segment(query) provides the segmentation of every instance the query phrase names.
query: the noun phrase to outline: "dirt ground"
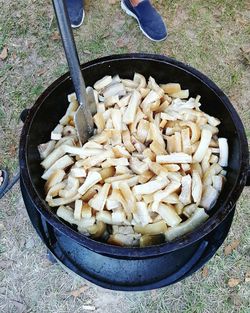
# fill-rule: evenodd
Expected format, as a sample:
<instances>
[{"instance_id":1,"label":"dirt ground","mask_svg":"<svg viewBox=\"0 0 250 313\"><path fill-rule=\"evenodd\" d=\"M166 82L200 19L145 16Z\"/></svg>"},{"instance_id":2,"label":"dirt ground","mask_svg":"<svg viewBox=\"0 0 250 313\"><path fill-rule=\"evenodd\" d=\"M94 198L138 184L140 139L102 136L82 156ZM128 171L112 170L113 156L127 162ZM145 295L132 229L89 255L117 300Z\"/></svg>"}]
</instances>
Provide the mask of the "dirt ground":
<instances>
[{"instance_id":1,"label":"dirt ground","mask_svg":"<svg viewBox=\"0 0 250 313\"><path fill-rule=\"evenodd\" d=\"M46 249L31 226L17 184L0 202L0 313L50 313L87 312L91 311L101 313L123 312L136 313L143 312L172 313L176 312L191 313L250 313L250 278L249 217L250 189L246 187L238 202L236 215L228 237L223 245L203 269L183 281L171 286L157 290L135 293L128 293L108 291L69 274L57 264L48 261ZM250 88L250 5L248 0L175 0L153 1L167 22L169 33L168 39L160 43L152 43L142 35L135 21L121 11L119 1L98 0L86 2L86 16L83 27L74 32L81 63L109 54L131 52L147 52L168 55L193 66L211 78L229 97L242 119L249 141L250 135ZM18 142L22 124L18 118L24 108L31 107L43 90L62 74L66 72L67 68L50 0L1 1L0 30L0 168L8 168L12 175L18 170Z\"/></svg>"}]
</instances>

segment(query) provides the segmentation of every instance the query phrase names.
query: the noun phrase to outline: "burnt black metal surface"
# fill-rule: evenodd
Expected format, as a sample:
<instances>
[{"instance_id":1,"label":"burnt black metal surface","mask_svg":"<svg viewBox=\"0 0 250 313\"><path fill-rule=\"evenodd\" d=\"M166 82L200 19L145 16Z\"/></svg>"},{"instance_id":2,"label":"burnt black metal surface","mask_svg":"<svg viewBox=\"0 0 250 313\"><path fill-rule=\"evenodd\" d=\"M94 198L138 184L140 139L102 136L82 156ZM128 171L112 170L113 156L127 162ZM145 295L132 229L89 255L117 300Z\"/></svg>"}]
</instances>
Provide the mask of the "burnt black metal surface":
<instances>
[{"instance_id":1,"label":"burnt black metal surface","mask_svg":"<svg viewBox=\"0 0 250 313\"><path fill-rule=\"evenodd\" d=\"M55 213L44 201L43 182L40 178L42 174L37 146L41 143L48 141L51 132L65 112L67 107L67 95L74 91L68 73L57 80L42 94L35 104L29 111L22 132L20 144L20 161L21 177L28 195L32 200L33 210L50 225L57 239L60 238L60 248L63 253L59 255L59 259L66 255L67 250L62 242L77 246L79 259L86 249L99 258L109 257L113 259L134 261L157 258L159 262L167 254L171 253L171 258L175 255L170 263L176 263L180 258L183 264L178 264L179 269L189 262L191 256L197 251L203 247L202 240L215 231L222 223L234 211L236 202L246 182L248 167L248 157L247 142L243 126L239 117L229 100L219 88L205 76L196 70L175 60L159 55L130 54L126 55L117 55L95 60L82 65L82 69L87 85L93 85L95 81L106 75L113 75L118 74L123 78L132 78L135 71L139 72L148 78L151 74L158 83L179 82L183 89L190 89L190 96L201 95L202 110L218 118L223 122L220 126L220 135L229 139L230 153L227 181L216 205L210 213L211 217L202 225L194 231L172 242L145 248L124 248L113 246L95 241L77 232L57 217ZM83 260L87 265L90 256ZM68 261L74 264L77 260ZM169 273L176 272L173 268ZM180 249L184 249L180 255ZM142 276L147 274L141 272ZM164 277L169 274L165 272ZM145 285L149 284L144 281Z\"/></svg>"}]
</instances>

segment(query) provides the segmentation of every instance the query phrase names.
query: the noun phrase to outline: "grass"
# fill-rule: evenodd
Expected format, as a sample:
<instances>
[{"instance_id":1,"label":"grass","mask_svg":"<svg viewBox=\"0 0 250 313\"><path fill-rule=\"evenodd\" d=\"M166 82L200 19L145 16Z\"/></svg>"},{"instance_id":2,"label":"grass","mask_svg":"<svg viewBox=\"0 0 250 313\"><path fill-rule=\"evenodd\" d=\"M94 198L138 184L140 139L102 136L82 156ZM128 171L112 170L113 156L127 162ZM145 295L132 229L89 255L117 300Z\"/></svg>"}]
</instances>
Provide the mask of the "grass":
<instances>
[{"instance_id":1,"label":"grass","mask_svg":"<svg viewBox=\"0 0 250 313\"><path fill-rule=\"evenodd\" d=\"M249 268L249 189L246 188L237 205L237 212L229 235L224 245L207 264L208 276L204 278L201 270L180 283L155 291L128 294L107 291L88 284L87 291L76 299L68 293L86 283L70 276L59 267L48 262L45 256L46 250L32 229L21 199L20 190L16 187L1 202L0 219L0 311L4 313L21 312L41 313L48 312L83 312L83 305L94 305L97 312L122 312L136 313L145 312L166 313L170 312L193 313L248 313L250 288L244 280L245 275ZM249 4L247 0L192 0L159 0L154 2L168 24L169 36L166 41L159 43L150 42L141 33L135 21L124 14L119 7L119 1L114 5L109 5L106 0L86 2L86 18L83 26L74 33L81 63L103 56L116 53L144 52L164 54L189 64L207 75L225 91L236 108L245 126L248 139L250 139L249 86L250 81L249 67L240 48L249 42L250 36ZM18 168L18 142L22 124L19 120L19 116L23 109L32 106L40 93L57 78L67 71L67 67L60 40L56 37L57 28L50 0L41 1L25 0L15 1L5 1L1 7L0 24L0 53L5 45L8 49L8 58L0 63L0 167L7 167L12 174ZM228 256L224 256L224 247L235 239L240 240L240 246ZM239 285L233 288L228 287L228 279L232 277L241 279ZM34 246L30 249L30 240L34 241Z\"/></svg>"}]
</instances>

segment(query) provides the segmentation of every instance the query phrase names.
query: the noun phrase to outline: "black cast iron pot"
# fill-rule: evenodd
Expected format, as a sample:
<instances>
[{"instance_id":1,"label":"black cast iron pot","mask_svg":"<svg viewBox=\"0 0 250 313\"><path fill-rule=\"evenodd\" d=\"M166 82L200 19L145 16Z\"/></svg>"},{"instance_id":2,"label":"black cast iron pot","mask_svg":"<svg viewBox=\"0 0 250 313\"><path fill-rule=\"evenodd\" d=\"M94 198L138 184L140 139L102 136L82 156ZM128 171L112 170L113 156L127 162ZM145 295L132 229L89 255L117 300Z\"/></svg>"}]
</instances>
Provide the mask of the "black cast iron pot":
<instances>
[{"instance_id":1,"label":"black cast iron pot","mask_svg":"<svg viewBox=\"0 0 250 313\"><path fill-rule=\"evenodd\" d=\"M147 77L153 76L158 83L179 82L183 89L189 89L191 96L201 95L202 109L208 113L219 118L222 122L220 126L220 135L229 139L230 154L227 181L216 205L210 213L210 218L202 225L192 232L172 242L145 248L122 248L93 240L79 233L68 224L57 217L55 213L46 203L43 187L44 183L41 178L42 171L37 145L49 140L51 131L56 125L68 106L67 95L73 92L73 86L68 73L57 80L43 93L32 108L28 111L23 128L20 144L21 189L26 207L32 223L41 238L55 258L71 270L90 281L103 287L118 290L144 290L162 287L176 282L186 277L204 265L214 254L226 237L231 225L235 209L235 205L246 183L248 168L248 155L247 142L243 126L239 117L225 94L208 78L196 70L175 60L160 55L138 54L108 56L82 65L82 71L87 85L91 85L105 75L113 75L118 74L123 78L132 78L135 71Z\"/></svg>"}]
</instances>

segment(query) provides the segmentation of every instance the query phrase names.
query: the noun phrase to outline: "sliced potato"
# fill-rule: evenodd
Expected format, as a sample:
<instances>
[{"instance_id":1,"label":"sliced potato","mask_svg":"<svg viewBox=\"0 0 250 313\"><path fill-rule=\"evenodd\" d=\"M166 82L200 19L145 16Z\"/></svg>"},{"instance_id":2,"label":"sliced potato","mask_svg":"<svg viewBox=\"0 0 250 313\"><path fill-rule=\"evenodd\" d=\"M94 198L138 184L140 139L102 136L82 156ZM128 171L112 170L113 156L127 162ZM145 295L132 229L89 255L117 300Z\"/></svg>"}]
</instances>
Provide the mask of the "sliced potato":
<instances>
[{"instance_id":1,"label":"sliced potato","mask_svg":"<svg viewBox=\"0 0 250 313\"><path fill-rule=\"evenodd\" d=\"M96 239L107 240L108 243L123 246L137 246L144 247L154 244L159 244L166 240L172 240L190 231L208 218L203 209L209 210L214 206L223 187L227 170L222 168L228 165L228 146L227 139L218 137L220 120L201 111L201 96L189 97L189 90L183 90L178 82L159 85L151 75L148 80L141 74L135 73L133 78L122 79L117 75L113 77L107 75L94 84L94 94L96 106L93 116L95 126L94 135L83 145L78 141L74 118L78 105L75 93L68 96L70 104L66 113L50 135L53 140L39 146L39 151L44 171L42 178L48 181L45 184L46 200L51 207L59 207L56 214L69 223L76 225L79 232ZM189 219L182 222L183 216Z\"/></svg>"},{"instance_id":2,"label":"sliced potato","mask_svg":"<svg viewBox=\"0 0 250 313\"><path fill-rule=\"evenodd\" d=\"M182 236L192 231L199 226L209 218L209 216L205 213L204 208L197 208L197 209L194 213L189 219L175 227L168 228L165 234L166 241L172 241L177 238Z\"/></svg>"},{"instance_id":3,"label":"sliced potato","mask_svg":"<svg viewBox=\"0 0 250 313\"><path fill-rule=\"evenodd\" d=\"M164 235L162 234L152 235L146 234L142 236L141 235L140 242L140 247L145 247L154 245L158 245L164 243L165 239Z\"/></svg>"},{"instance_id":4,"label":"sliced potato","mask_svg":"<svg viewBox=\"0 0 250 313\"><path fill-rule=\"evenodd\" d=\"M143 226L136 224L134 227L135 232L144 235L144 234L155 235L165 233L167 229L167 227L166 223L162 220L161 221Z\"/></svg>"}]
</instances>

